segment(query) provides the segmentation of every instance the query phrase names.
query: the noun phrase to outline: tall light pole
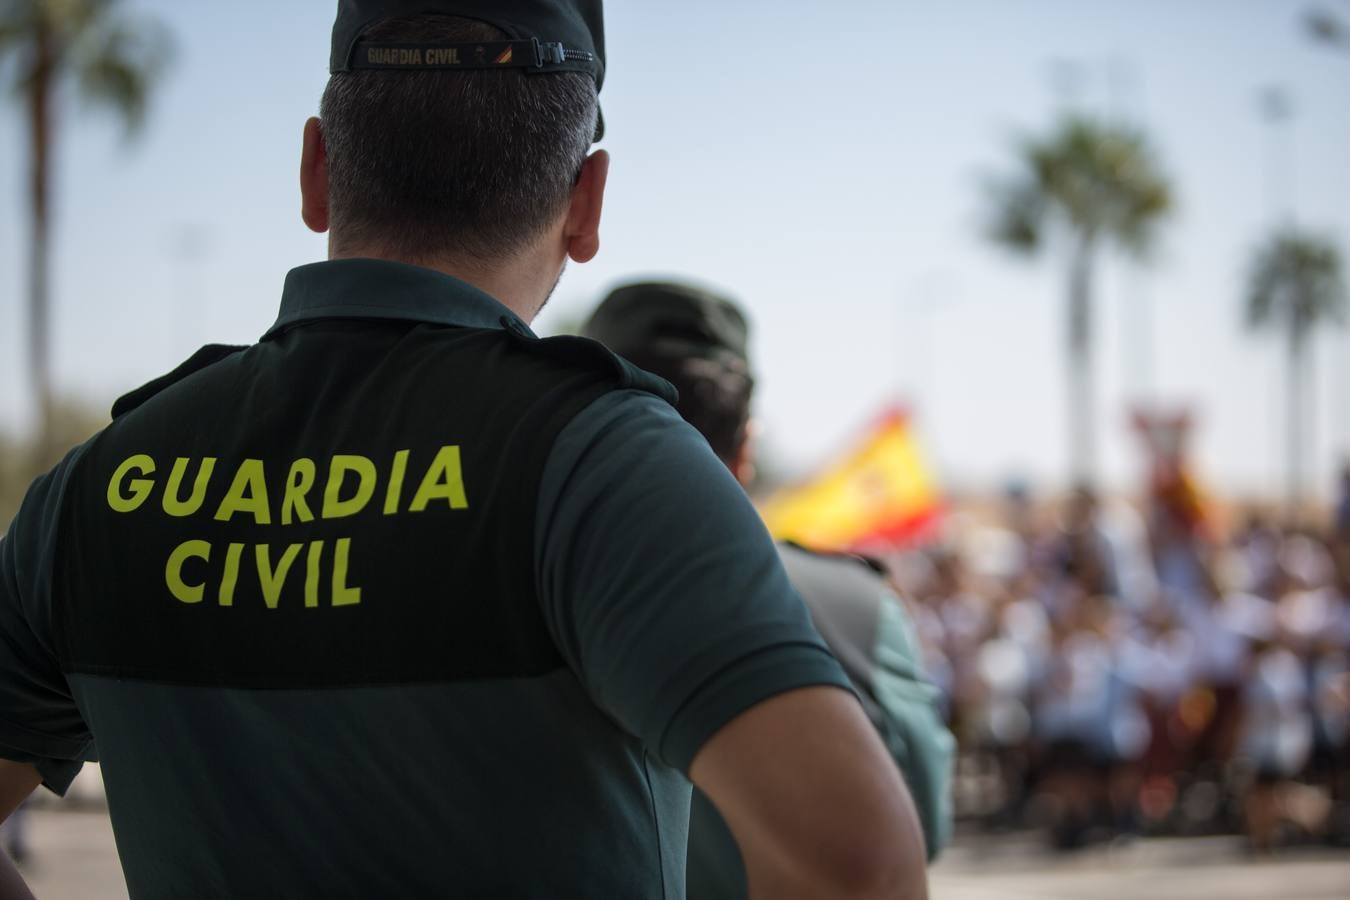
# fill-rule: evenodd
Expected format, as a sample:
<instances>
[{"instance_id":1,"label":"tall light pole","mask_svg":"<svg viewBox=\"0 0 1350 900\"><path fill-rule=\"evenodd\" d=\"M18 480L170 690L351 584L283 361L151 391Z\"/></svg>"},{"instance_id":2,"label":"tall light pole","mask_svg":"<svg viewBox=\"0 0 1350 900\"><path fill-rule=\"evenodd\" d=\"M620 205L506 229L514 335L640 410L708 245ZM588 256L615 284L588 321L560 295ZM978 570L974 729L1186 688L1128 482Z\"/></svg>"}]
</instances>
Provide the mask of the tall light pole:
<instances>
[{"instance_id":1,"label":"tall light pole","mask_svg":"<svg viewBox=\"0 0 1350 900\"><path fill-rule=\"evenodd\" d=\"M1268 127L1266 169L1268 211L1273 225L1278 228L1291 227L1295 224L1295 164L1292 125L1294 107L1288 91L1282 85L1272 84L1260 89L1257 100L1261 117Z\"/></svg>"},{"instance_id":2,"label":"tall light pole","mask_svg":"<svg viewBox=\"0 0 1350 900\"><path fill-rule=\"evenodd\" d=\"M1304 23L1312 39L1326 47L1350 54L1350 22L1324 9L1313 9L1305 15ZM1341 452L1350 460L1350 412L1346 411L1350 404L1350 344L1337 355L1340 361L1339 386L1333 390L1338 394L1336 407L1339 411L1339 439L1342 443Z\"/></svg>"},{"instance_id":3,"label":"tall light pole","mask_svg":"<svg viewBox=\"0 0 1350 900\"><path fill-rule=\"evenodd\" d=\"M1265 182L1267 217L1273 234L1293 229L1295 224L1294 177L1294 155L1292 133L1293 105L1288 92L1282 85L1270 84L1259 89L1256 99L1258 112L1266 127ZM1286 394L1285 424L1285 503L1290 515L1297 515L1300 507L1303 482L1303 431L1305 419L1302 413L1305 398L1299 384L1300 378L1299 364L1292 358L1286 361L1288 382Z\"/></svg>"},{"instance_id":4,"label":"tall light pole","mask_svg":"<svg viewBox=\"0 0 1350 900\"><path fill-rule=\"evenodd\" d=\"M1057 58L1050 63L1050 84L1061 114L1074 114L1088 105L1083 99L1090 94L1106 119L1117 125L1142 127L1144 119L1140 78L1136 67L1125 57L1114 55L1103 59L1083 60ZM1155 328L1151 298L1144 268L1128 258L1121 258L1120 289L1124 306L1123 318L1125 323L1121 336L1123 367L1121 382L1126 405L1142 411L1156 402Z\"/></svg>"},{"instance_id":5,"label":"tall light pole","mask_svg":"<svg viewBox=\"0 0 1350 900\"><path fill-rule=\"evenodd\" d=\"M1156 400L1153 310L1144 268L1125 258L1122 286L1126 308L1125 361L1126 371L1123 383L1125 390L1133 394L1133 402L1138 407L1147 407ZM1124 57L1112 57L1106 61L1107 111L1110 118L1124 125L1142 126L1144 117L1142 108L1140 80L1134 66Z\"/></svg>"}]
</instances>

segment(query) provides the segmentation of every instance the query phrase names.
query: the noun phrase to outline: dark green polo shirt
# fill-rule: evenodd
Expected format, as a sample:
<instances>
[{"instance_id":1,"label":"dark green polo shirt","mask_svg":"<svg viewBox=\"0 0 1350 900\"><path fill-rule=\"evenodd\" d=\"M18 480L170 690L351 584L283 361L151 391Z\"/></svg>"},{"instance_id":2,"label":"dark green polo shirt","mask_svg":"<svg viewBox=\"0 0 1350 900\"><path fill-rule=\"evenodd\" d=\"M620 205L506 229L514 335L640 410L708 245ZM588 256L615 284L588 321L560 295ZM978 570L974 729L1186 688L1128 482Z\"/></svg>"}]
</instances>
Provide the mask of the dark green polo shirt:
<instances>
[{"instance_id":1,"label":"dark green polo shirt","mask_svg":"<svg viewBox=\"0 0 1350 900\"><path fill-rule=\"evenodd\" d=\"M635 387L600 390L540 448L535 509L493 510L493 532L474 537L484 549L525 540L527 571L517 575L548 645L520 651L537 662L527 673L457 666L453 659L410 660L408 678L388 677L401 641L425 656L438 635L372 628L369 656L355 643L349 678L308 672L261 630L251 645L231 614L259 624L307 615L301 651L323 655L327 622L349 623L332 641L351 642L350 618L412 602L442 608L446 654L471 646L476 636L453 633L457 609L521 599L462 589L451 572L417 586L414 597L379 591L381 566L399 567L398 552L361 556L363 530L391 527L375 508L349 517L351 559L333 545L287 552L278 516L304 517L294 499L260 498L262 472L290 471L290 488L307 477L302 460L369 437L351 409L387 408L379 428L397 429L402 408L435 409L434 398L468 390L491 399L492 383L439 384L408 362L416 342L419 364L466 346L495 346L492 330L510 329L528 346L534 336L507 308L465 283L429 270L368 259L301 266L288 275L278 322L259 343L176 382L157 385L143 407L126 414L36 482L0 547L0 757L34 762L51 788L61 793L85 759L100 759L118 845L132 897L372 896L682 897L689 796L686 769L705 740L746 708L784 690L848 682L813 630L754 509L704 441L661 397ZM181 494L156 501L170 458L108 475L96 467L106 446L131 447L150 433L191 442L206 433L228 437L212 464L235 479L212 520L189 514L191 481L179 470ZM96 610L116 633L118 603L141 610L131 641L156 662L107 668L70 659L87 610ZM418 487L365 499L398 514L431 503L449 515L464 512L449 458L438 454ZM149 580L108 563L108 578L89 566L112 548L135 548L139 529L177 535L186 549ZM230 571L261 540L256 585L204 586L206 559ZM160 653L156 640L187 637L172 624L190 616L198 652ZM286 460L267 459L265 450L292 428L299 443ZM341 516L355 500L337 487L321 501ZM334 436L324 450L303 445L310 433ZM472 508L479 510L473 472L464 471ZM225 537L193 544L194 526ZM95 527L103 503L120 512ZM228 622L215 639L200 622ZM206 660L226 660L216 678Z\"/></svg>"}]
</instances>

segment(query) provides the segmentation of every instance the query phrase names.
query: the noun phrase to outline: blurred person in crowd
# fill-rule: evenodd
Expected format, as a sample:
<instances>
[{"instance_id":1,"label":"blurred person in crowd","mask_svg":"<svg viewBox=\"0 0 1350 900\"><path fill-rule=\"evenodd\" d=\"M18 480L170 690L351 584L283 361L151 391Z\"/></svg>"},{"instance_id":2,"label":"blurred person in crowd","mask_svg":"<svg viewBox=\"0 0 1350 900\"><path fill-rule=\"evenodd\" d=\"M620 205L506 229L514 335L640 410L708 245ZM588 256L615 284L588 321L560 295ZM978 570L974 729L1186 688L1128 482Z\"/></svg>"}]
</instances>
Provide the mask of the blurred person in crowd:
<instances>
[{"instance_id":1,"label":"blurred person in crowd","mask_svg":"<svg viewBox=\"0 0 1350 900\"><path fill-rule=\"evenodd\" d=\"M1155 500L1151 504L1151 516L1149 534L1153 563L1159 587L1175 595L1191 600L1213 595L1215 591L1210 575L1212 549L1207 535L1186 510L1178 508L1172 503Z\"/></svg>"},{"instance_id":2,"label":"blurred person in crowd","mask_svg":"<svg viewBox=\"0 0 1350 900\"><path fill-rule=\"evenodd\" d=\"M946 652L947 645L944 626L938 610L928 601L926 594L920 593L917 601L907 606L919 645L923 668L928 679L937 691L936 703L943 722L949 724L954 721L953 697L955 689L955 669Z\"/></svg>"},{"instance_id":3,"label":"blurred person in crowd","mask_svg":"<svg viewBox=\"0 0 1350 900\"><path fill-rule=\"evenodd\" d=\"M931 556L933 566L928 589L920 602L935 615L937 627L932 633L941 639L940 655L946 663L948 680L949 725L963 743L969 743L978 724L974 719L975 709L984 693L979 670L979 649L992 632L995 623L989 600L974 587L976 580L969 571L959 548L954 547L937 549Z\"/></svg>"},{"instance_id":4,"label":"blurred person in crowd","mask_svg":"<svg viewBox=\"0 0 1350 900\"><path fill-rule=\"evenodd\" d=\"M1282 599L1290 593L1316 589L1329 583L1333 579L1334 560L1331 546L1322 534L1310 527L1292 526L1286 530L1279 547L1278 561L1281 577L1271 599Z\"/></svg>"},{"instance_id":5,"label":"blurred person in crowd","mask_svg":"<svg viewBox=\"0 0 1350 900\"><path fill-rule=\"evenodd\" d=\"M1271 602L1254 594L1227 588L1226 579L1216 576L1205 579L1216 589L1197 593L1166 592L1162 604L1174 612L1188 633L1195 637L1194 681L1180 706L1181 723L1193 736L1185 767L1188 775L1212 801L1205 810L1195 806L1191 811L1212 823L1221 823L1226 808L1219 800L1228 784L1228 767L1235 754L1243 716L1244 690L1251 659L1251 634L1271 612Z\"/></svg>"},{"instance_id":6,"label":"blurred person in crowd","mask_svg":"<svg viewBox=\"0 0 1350 900\"><path fill-rule=\"evenodd\" d=\"M1092 488L1080 484L1071 493L1063 511L1059 532L1051 545L1049 562L1051 567L1048 599L1053 614L1070 613L1078 596L1120 598L1120 585L1112 546L1101 523L1096 495Z\"/></svg>"},{"instance_id":7,"label":"blurred person in crowd","mask_svg":"<svg viewBox=\"0 0 1350 900\"><path fill-rule=\"evenodd\" d=\"M1243 564L1243 583L1236 588L1247 592L1270 597L1275 589L1278 573L1281 536L1260 510L1252 509L1247 514L1242 526L1233 537L1232 544Z\"/></svg>"},{"instance_id":8,"label":"blurred person in crowd","mask_svg":"<svg viewBox=\"0 0 1350 900\"><path fill-rule=\"evenodd\" d=\"M1334 544L1327 550L1332 576L1326 582L1287 590L1277 606L1277 619L1286 643L1302 662L1308 686L1308 698L1312 727L1312 750L1307 773L1309 781L1325 788L1333 808L1326 823L1328 836L1336 841L1350 837L1347 827L1346 755L1350 717L1350 593L1346 589L1342 560L1334 554Z\"/></svg>"},{"instance_id":9,"label":"blurred person in crowd","mask_svg":"<svg viewBox=\"0 0 1350 900\"><path fill-rule=\"evenodd\" d=\"M1334 646L1327 651L1331 660L1318 683L1318 696L1331 748L1331 788L1333 804L1333 818L1329 832L1333 840L1343 845L1350 845L1350 671L1350 609L1350 531L1342 531L1337 538L1335 595L1339 603L1335 618L1336 623Z\"/></svg>"},{"instance_id":10,"label":"blurred person in crowd","mask_svg":"<svg viewBox=\"0 0 1350 900\"><path fill-rule=\"evenodd\" d=\"M1343 628L1318 641L1314 649L1311 668L1310 691L1314 730L1313 777L1326 787L1330 804L1325 830L1329 841L1339 844L1350 843L1350 644Z\"/></svg>"},{"instance_id":11,"label":"blurred person in crowd","mask_svg":"<svg viewBox=\"0 0 1350 900\"><path fill-rule=\"evenodd\" d=\"M1041 536L1030 486L1023 479L1013 479L1006 484L1002 492L1002 522L1016 536L1019 552L1018 571L1026 572L1037 562L1036 555L1040 549Z\"/></svg>"},{"instance_id":12,"label":"blurred person in crowd","mask_svg":"<svg viewBox=\"0 0 1350 900\"><path fill-rule=\"evenodd\" d=\"M1122 633L1122 615L1108 597L1081 589L1079 595L1064 597L1064 611L1054 619L1049 667L1037 701L1035 733L1043 749L1036 764L1040 774L1038 788L1051 799L1052 837L1056 846L1065 850L1082 845L1097 825L1114 828L1131 820L1137 779L1135 764L1143 756L1149 741L1149 725L1139 705L1138 690L1122 676L1118 648Z\"/></svg>"},{"instance_id":13,"label":"blurred person in crowd","mask_svg":"<svg viewBox=\"0 0 1350 900\"><path fill-rule=\"evenodd\" d=\"M705 441L674 413L670 387L588 340L539 340L529 328L566 266L596 255L608 157L594 151L605 50L599 0L340 0L321 115L305 123L300 171L302 220L329 237L329 260L290 271L276 324L251 347L205 347L175 371L118 400L109 426L33 484L0 552L0 818L42 782L60 793L97 752L126 883L132 897L683 897L690 779L716 803L740 845L754 894L917 898L927 895L923 838L904 780L798 600L753 506ZM0 884L21 897L19 877L0 855Z\"/></svg>"},{"instance_id":14,"label":"blurred person in crowd","mask_svg":"<svg viewBox=\"0 0 1350 900\"><path fill-rule=\"evenodd\" d=\"M880 566L855 556L813 552L792 544L779 544L781 559L824 639L843 664L870 717L908 783L920 815L930 859L936 856L948 839L951 825L950 788L953 741L937 715L936 691L925 676L914 632L899 598L889 589ZM754 381L748 358L748 326L742 311L729 299L685 282L635 282L616 288L595 308L582 332L675 386L678 392L677 411L706 438L714 453L744 485L753 478L750 413ZM746 896L745 872L736 843L718 812L722 805L696 789L691 814L688 866L689 897L697 900Z\"/></svg>"},{"instance_id":15,"label":"blurred person in crowd","mask_svg":"<svg viewBox=\"0 0 1350 900\"><path fill-rule=\"evenodd\" d=\"M1251 769L1249 785L1243 799L1243 810L1248 838L1253 849L1266 852L1275 846L1278 828L1287 811L1285 801L1290 783L1302 771L1310 756L1313 739L1313 725L1308 702L1308 687L1303 665L1280 632L1273 610L1269 616L1251 622L1252 656L1243 696L1244 717L1237 751Z\"/></svg>"},{"instance_id":16,"label":"blurred person in crowd","mask_svg":"<svg viewBox=\"0 0 1350 900\"><path fill-rule=\"evenodd\" d=\"M1160 823L1173 812L1180 788L1176 777L1186 762L1185 756L1195 733L1187 726L1182 702L1195 686L1198 656L1196 638L1182 627L1175 613L1163 603L1156 603L1143 613L1137 623L1124 635L1119 648L1121 673L1126 682L1135 687L1149 727L1149 741L1139 763L1138 779L1140 784L1138 803L1141 814L1150 825Z\"/></svg>"},{"instance_id":17,"label":"blurred person in crowd","mask_svg":"<svg viewBox=\"0 0 1350 900\"><path fill-rule=\"evenodd\" d=\"M976 746L992 756L998 775L1002 794L1000 808L993 810L995 822L1013 824L1021 817L1032 767L1030 747L1036 686L1043 683L1049 658L1051 627L1043 605L1028 593L1031 587L1029 578L1021 574L999 593L995 606L995 630L978 650L978 670L984 686L982 723Z\"/></svg>"}]
</instances>

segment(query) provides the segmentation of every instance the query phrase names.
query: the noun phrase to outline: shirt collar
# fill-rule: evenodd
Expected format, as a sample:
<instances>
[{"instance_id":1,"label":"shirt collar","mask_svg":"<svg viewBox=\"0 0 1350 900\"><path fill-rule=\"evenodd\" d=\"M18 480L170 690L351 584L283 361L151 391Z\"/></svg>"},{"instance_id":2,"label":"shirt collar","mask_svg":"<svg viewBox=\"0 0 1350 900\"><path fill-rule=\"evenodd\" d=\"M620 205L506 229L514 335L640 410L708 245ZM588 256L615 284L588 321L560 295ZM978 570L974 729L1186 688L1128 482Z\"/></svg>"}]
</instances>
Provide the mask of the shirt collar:
<instances>
[{"instance_id":1,"label":"shirt collar","mask_svg":"<svg viewBox=\"0 0 1350 900\"><path fill-rule=\"evenodd\" d=\"M391 261L365 258L332 260L295 267L286 276L278 319L263 337L263 341L300 322L334 318L395 319L474 328L503 328L510 322L532 335L527 325L512 311L480 289L452 276L422 267Z\"/></svg>"}]
</instances>

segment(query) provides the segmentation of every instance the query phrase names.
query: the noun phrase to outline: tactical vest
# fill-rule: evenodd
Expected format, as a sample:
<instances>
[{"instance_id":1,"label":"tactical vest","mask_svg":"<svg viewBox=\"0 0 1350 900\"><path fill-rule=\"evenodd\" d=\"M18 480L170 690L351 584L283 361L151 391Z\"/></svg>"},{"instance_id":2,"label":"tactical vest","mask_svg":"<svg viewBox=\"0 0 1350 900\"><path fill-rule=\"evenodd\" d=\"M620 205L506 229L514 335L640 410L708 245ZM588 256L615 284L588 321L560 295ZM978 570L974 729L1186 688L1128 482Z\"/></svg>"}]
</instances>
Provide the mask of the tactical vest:
<instances>
[{"instance_id":1,"label":"tactical vest","mask_svg":"<svg viewBox=\"0 0 1350 900\"><path fill-rule=\"evenodd\" d=\"M325 319L296 324L248 348L206 347L179 369L117 402L113 423L87 447L67 488L53 591L58 649L65 671L188 684L248 687L319 687L539 675L563 664L540 614L535 562L536 512L542 472L557 435L579 411L607 391L635 386L671 398L670 387L583 338L538 339L505 316L502 331L413 322Z\"/></svg>"}]
</instances>

